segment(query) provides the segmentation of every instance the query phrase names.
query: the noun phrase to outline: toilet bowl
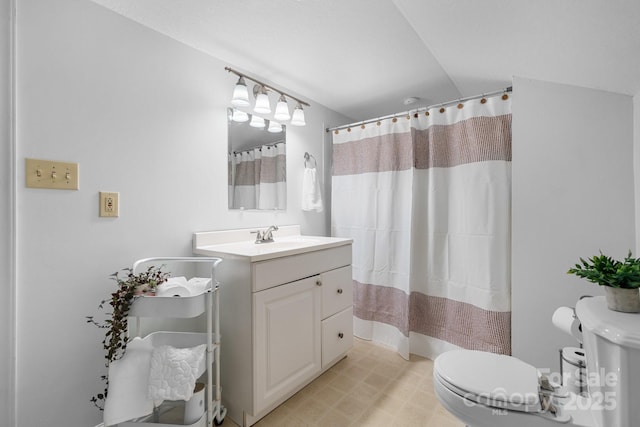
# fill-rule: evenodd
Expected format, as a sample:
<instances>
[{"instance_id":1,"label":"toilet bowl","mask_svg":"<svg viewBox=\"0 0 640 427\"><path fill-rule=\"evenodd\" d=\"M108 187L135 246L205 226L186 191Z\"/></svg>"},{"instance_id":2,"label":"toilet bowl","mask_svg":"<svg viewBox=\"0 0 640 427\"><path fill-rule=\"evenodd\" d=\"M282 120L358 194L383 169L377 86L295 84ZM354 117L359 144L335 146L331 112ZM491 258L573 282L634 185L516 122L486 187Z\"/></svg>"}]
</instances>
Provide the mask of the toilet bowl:
<instances>
[{"instance_id":1,"label":"toilet bowl","mask_svg":"<svg viewBox=\"0 0 640 427\"><path fill-rule=\"evenodd\" d=\"M637 427L640 423L640 407L637 403L637 397L640 393L640 315L609 311L603 297L580 299L576 305L575 312L581 323L587 364L588 396L577 395L549 382L535 367L511 356L471 350L455 350L444 353L437 357L434 363L433 380L436 395L445 408L469 427L540 427L559 426L596 427Z\"/></svg>"}]
</instances>

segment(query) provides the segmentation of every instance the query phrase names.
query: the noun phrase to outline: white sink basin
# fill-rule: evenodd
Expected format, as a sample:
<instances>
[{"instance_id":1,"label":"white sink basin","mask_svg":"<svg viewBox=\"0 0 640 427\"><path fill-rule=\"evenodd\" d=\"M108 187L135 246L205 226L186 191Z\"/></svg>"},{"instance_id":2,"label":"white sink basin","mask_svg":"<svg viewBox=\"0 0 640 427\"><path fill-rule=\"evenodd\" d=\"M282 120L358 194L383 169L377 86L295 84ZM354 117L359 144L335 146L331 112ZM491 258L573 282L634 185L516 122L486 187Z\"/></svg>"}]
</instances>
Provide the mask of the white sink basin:
<instances>
[{"instance_id":1,"label":"white sink basin","mask_svg":"<svg viewBox=\"0 0 640 427\"><path fill-rule=\"evenodd\" d=\"M278 238L274 236L274 242L257 244L252 240L195 247L194 252L200 255L241 258L248 257L252 261L257 261L301 253L338 246L350 243L351 239L329 237L296 235Z\"/></svg>"}]
</instances>

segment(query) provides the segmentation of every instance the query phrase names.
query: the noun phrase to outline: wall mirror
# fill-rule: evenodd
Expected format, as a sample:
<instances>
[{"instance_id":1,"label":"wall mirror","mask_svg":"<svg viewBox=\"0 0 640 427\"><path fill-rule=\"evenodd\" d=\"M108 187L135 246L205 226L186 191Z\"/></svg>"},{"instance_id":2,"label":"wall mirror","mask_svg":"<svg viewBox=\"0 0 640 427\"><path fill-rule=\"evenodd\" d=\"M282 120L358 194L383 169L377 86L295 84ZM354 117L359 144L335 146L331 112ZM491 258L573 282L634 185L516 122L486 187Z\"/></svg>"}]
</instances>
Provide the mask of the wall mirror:
<instances>
[{"instance_id":1,"label":"wall mirror","mask_svg":"<svg viewBox=\"0 0 640 427\"><path fill-rule=\"evenodd\" d=\"M237 109L229 108L227 112L228 132L228 204L230 209L285 210L286 204L286 127L257 115L247 113Z\"/></svg>"}]
</instances>

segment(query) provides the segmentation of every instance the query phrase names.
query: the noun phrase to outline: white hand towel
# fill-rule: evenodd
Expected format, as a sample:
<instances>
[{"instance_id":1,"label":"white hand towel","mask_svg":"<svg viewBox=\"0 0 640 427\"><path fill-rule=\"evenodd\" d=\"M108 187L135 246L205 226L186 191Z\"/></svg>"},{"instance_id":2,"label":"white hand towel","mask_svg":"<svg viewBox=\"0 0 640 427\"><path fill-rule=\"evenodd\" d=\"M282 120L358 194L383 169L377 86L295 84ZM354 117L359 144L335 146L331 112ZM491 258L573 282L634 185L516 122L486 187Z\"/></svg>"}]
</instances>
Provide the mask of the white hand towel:
<instances>
[{"instance_id":1,"label":"white hand towel","mask_svg":"<svg viewBox=\"0 0 640 427\"><path fill-rule=\"evenodd\" d=\"M164 400L189 400L192 396L196 381L199 374L199 367L205 355L206 343L192 348L177 348L167 345L160 346L154 349L151 357L149 374L148 391L149 398L155 401Z\"/></svg>"},{"instance_id":2,"label":"white hand towel","mask_svg":"<svg viewBox=\"0 0 640 427\"><path fill-rule=\"evenodd\" d=\"M323 212L323 205L320 184L318 177L316 168L305 168L303 176L302 191L302 210L307 211Z\"/></svg>"},{"instance_id":3,"label":"white hand towel","mask_svg":"<svg viewBox=\"0 0 640 427\"><path fill-rule=\"evenodd\" d=\"M152 340L147 336L144 340L136 336L127 346L127 350L124 356L120 359L110 363L108 373L109 380L108 395L104 405L104 425L109 426L133 419L151 414L154 406L154 401L148 398L148 388L149 368L152 351Z\"/></svg>"}]
</instances>

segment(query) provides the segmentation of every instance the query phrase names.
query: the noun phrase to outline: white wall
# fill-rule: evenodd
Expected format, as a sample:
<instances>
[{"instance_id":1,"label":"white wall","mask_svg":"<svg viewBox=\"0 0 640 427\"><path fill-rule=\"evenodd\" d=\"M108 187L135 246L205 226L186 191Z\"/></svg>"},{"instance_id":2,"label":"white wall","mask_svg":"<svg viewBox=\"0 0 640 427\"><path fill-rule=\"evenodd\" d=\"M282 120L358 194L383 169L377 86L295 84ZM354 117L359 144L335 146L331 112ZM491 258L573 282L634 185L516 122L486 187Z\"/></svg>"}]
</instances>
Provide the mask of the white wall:
<instances>
[{"instance_id":1,"label":"white wall","mask_svg":"<svg viewBox=\"0 0 640 427\"><path fill-rule=\"evenodd\" d=\"M597 254L599 250L617 257L623 257L629 249L635 249L633 151L633 101L629 96L520 78L514 78L513 114L512 297L512 334L514 355L539 367L558 370L558 349L568 345L576 345L575 340L552 327L551 316L556 308L563 305L572 306L582 294L603 294L598 286L565 273L579 258Z\"/></svg>"},{"instance_id":2,"label":"white wall","mask_svg":"<svg viewBox=\"0 0 640 427\"><path fill-rule=\"evenodd\" d=\"M635 204L635 215L636 241L635 252L640 255L640 92L634 96L633 101L634 131L633 129L634 145L634 174Z\"/></svg>"},{"instance_id":3,"label":"white wall","mask_svg":"<svg viewBox=\"0 0 640 427\"><path fill-rule=\"evenodd\" d=\"M89 398L103 388L98 376L103 372L102 332L85 323L85 316L98 313L97 305L113 287L108 275L146 256L191 255L191 234L196 231L299 223L306 234L328 233L326 214L304 213L299 209L304 151L314 154L322 167L324 126L343 123L346 119L315 103L306 110L307 126L288 128L288 209L283 212L232 212L227 210L227 163L226 108L236 79L224 70L225 63L181 44L86 0L19 0L17 24L17 169L18 262L17 305L18 361L17 374L18 426L92 426L101 422L101 413L90 405ZM22 184L25 157L80 162L80 191L26 189ZM98 218L98 191L120 191L120 219ZM259 70L246 70L259 78Z\"/></svg>"},{"instance_id":4,"label":"white wall","mask_svg":"<svg viewBox=\"0 0 640 427\"><path fill-rule=\"evenodd\" d=\"M0 176L0 221L0 291L2 295L0 301L0 426L11 426L13 413L13 382L12 377L14 357L13 328L14 324L13 301L12 293L14 288L12 275L13 257L13 233L11 217L13 206L13 174L11 124L10 116L11 106L11 46L12 38L10 20L12 4L11 0L0 0L0 168L2 172Z\"/></svg>"}]
</instances>

